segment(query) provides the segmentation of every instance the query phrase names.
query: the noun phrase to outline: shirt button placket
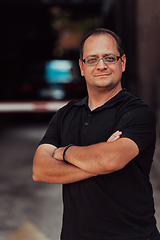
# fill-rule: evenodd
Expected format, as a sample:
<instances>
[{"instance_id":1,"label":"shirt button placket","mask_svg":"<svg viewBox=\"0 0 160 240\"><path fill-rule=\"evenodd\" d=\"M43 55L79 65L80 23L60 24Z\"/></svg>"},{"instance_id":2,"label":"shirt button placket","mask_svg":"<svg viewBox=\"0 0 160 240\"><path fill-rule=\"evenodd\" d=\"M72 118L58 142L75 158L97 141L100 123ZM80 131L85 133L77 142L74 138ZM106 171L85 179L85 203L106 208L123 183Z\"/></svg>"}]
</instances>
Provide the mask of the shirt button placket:
<instances>
[{"instance_id":1,"label":"shirt button placket","mask_svg":"<svg viewBox=\"0 0 160 240\"><path fill-rule=\"evenodd\" d=\"M84 123L84 124L86 128L89 124L89 121ZM91 117L91 113L89 113L86 115L90 118Z\"/></svg>"}]
</instances>

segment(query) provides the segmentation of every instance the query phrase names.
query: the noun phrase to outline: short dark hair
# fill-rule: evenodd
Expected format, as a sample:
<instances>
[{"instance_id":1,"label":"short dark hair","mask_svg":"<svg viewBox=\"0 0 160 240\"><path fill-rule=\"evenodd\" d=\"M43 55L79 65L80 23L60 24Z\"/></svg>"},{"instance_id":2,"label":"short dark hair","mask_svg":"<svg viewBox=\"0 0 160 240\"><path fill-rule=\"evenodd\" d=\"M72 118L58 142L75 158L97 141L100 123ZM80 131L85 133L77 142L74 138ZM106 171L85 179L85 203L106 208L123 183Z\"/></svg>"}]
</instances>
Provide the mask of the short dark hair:
<instances>
[{"instance_id":1,"label":"short dark hair","mask_svg":"<svg viewBox=\"0 0 160 240\"><path fill-rule=\"evenodd\" d=\"M81 61L83 58L83 50L85 42L87 39L88 38L93 35L96 35L109 34L114 37L114 40L115 38L117 44L117 48L120 54L120 56L123 56L125 53L123 44L119 36L114 33L113 31L103 28L99 28L95 29L91 31L82 39L79 50L80 56Z\"/></svg>"}]
</instances>

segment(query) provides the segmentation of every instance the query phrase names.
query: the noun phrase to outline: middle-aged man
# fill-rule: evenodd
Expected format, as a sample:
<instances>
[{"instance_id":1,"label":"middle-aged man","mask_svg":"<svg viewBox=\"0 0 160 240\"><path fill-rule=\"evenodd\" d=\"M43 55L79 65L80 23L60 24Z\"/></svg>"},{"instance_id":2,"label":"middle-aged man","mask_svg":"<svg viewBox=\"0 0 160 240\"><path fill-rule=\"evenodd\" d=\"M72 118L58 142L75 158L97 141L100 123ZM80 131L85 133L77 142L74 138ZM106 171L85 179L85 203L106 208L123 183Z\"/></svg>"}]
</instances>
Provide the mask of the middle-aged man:
<instances>
[{"instance_id":1,"label":"middle-aged man","mask_svg":"<svg viewBox=\"0 0 160 240\"><path fill-rule=\"evenodd\" d=\"M63 223L61 236L61 240L160 240L160 235L156 227L156 221L154 215L154 205L152 193L152 188L149 179L149 175L155 147L156 130L155 129L155 115L149 106L141 100L135 97L122 88L121 83L122 74L125 70L126 62L126 58L121 40L116 34L108 30L99 28L92 31L86 36L82 42L80 49L80 58L79 63L81 75L85 77L88 93L87 97L79 101L72 101L58 111L53 117L50 123L47 131L35 153L33 168L33 180L40 181L63 184L63 200L64 206Z\"/></svg>"}]
</instances>

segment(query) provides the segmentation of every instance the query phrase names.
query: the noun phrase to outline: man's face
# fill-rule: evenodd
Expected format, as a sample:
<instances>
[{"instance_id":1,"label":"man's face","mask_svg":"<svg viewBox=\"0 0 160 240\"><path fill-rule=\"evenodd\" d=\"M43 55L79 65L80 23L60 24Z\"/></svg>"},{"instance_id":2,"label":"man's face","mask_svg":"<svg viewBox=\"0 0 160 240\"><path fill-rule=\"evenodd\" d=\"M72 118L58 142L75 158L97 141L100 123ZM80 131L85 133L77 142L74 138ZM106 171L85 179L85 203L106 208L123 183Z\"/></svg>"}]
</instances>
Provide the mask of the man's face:
<instances>
[{"instance_id":1,"label":"man's face","mask_svg":"<svg viewBox=\"0 0 160 240\"><path fill-rule=\"evenodd\" d=\"M87 65L80 60L79 61L80 68L81 72L81 75L85 77L86 82L88 91L94 89L94 90L98 88L113 89L116 87L121 88L121 80L122 74L125 70L126 61L126 57L124 54L121 59L120 59L115 63L109 64L105 64L101 59L97 65ZM107 34L104 34L100 35L93 35L89 37L86 41L84 45L83 52L83 59L85 59L89 57L94 57L101 58L107 56L111 54L116 56L120 56L119 51L118 52L116 41L111 35Z\"/></svg>"}]
</instances>

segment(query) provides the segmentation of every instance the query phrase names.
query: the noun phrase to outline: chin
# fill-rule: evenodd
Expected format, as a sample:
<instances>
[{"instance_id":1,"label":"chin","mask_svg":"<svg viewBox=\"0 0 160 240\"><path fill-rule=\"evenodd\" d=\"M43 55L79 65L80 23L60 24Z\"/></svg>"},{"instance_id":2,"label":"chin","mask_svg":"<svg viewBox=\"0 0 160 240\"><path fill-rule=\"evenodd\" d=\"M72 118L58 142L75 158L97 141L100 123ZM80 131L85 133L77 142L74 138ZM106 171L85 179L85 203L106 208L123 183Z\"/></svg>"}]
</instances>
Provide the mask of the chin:
<instances>
[{"instance_id":1,"label":"chin","mask_svg":"<svg viewBox=\"0 0 160 240\"><path fill-rule=\"evenodd\" d=\"M112 84L108 84L110 85L98 85L94 86L100 89L110 89L111 88L112 89L113 88Z\"/></svg>"},{"instance_id":2,"label":"chin","mask_svg":"<svg viewBox=\"0 0 160 240\"><path fill-rule=\"evenodd\" d=\"M109 88L114 86L115 85L111 82L106 82L108 83L105 82L103 83L95 85L100 88Z\"/></svg>"}]
</instances>

